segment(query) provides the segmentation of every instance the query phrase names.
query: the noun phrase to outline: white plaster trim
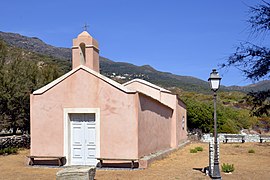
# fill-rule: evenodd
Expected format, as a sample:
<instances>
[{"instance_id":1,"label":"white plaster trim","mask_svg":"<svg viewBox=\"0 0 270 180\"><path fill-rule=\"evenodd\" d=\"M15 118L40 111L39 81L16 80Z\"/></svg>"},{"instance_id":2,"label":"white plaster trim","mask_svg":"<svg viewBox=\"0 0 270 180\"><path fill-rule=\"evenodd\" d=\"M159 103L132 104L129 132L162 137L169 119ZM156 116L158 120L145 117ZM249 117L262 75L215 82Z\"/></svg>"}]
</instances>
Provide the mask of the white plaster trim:
<instances>
[{"instance_id":1,"label":"white plaster trim","mask_svg":"<svg viewBox=\"0 0 270 180\"><path fill-rule=\"evenodd\" d=\"M34 95L42 94L48 90L62 81L68 77L79 69L79 67L78 67L74 69L65 74L53 81L39 89L33 92L33 96Z\"/></svg>"},{"instance_id":2,"label":"white plaster trim","mask_svg":"<svg viewBox=\"0 0 270 180\"><path fill-rule=\"evenodd\" d=\"M93 45L86 45L86 48L93 48L99 51L99 48L97 46Z\"/></svg>"},{"instance_id":3,"label":"white plaster trim","mask_svg":"<svg viewBox=\"0 0 270 180\"><path fill-rule=\"evenodd\" d=\"M80 47L78 46L73 46L70 48L74 49L78 49Z\"/></svg>"},{"instance_id":4,"label":"white plaster trim","mask_svg":"<svg viewBox=\"0 0 270 180\"><path fill-rule=\"evenodd\" d=\"M64 115L64 119L63 117L64 123L64 148L63 146L64 151L63 153L66 157L66 161L67 161L65 165L66 166L70 165L70 125L70 121L69 114L74 113L95 113L95 117L96 127L95 126L96 134L96 158L100 158L100 108L65 108L63 109Z\"/></svg>"},{"instance_id":5,"label":"white plaster trim","mask_svg":"<svg viewBox=\"0 0 270 180\"><path fill-rule=\"evenodd\" d=\"M158 90L162 92L172 93L171 92L171 91L165 89L149 82L141 79L134 79L132 80L127 82L121 85L125 86L134 82L137 82L148 86Z\"/></svg>"},{"instance_id":6,"label":"white plaster trim","mask_svg":"<svg viewBox=\"0 0 270 180\"><path fill-rule=\"evenodd\" d=\"M120 84L113 80L108 78L93 70L83 65L81 65L76 68L72 70L55 80L39 89L33 92L33 95L37 95L42 94L62 81L73 74L74 73L79 70L82 69L91 74L106 82L115 87L121 90L126 93L136 93L136 91L129 90L128 88Z\"/></svg>"},{"instance_id":7,"label":"white plaster trim","mask_svg":"<svg viewBox=\"0 0 270 180\"><path fill-rule=\"evenodd\" d=\"M93 45L87 45L84 47L89 48L93 48L97 50L98 51L100 51L99 48ZM78 49L80 47L78 46L72 46L72 49Z\"/></svg>"}]
</instances>

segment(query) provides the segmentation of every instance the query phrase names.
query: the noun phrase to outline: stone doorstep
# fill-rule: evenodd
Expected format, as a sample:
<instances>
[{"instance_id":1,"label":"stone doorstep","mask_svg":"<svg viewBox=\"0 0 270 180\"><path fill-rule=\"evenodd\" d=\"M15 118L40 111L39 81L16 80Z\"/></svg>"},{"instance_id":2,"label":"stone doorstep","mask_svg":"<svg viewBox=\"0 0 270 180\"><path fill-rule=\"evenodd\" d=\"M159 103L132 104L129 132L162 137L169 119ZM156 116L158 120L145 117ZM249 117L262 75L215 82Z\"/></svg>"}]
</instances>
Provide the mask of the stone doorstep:
<instances>
[{"instance_id":1,"label":"stone doorstep","mask_svg":"<svg viewBox=\"0 0 270 180\"><path fill-rule=\"evenodd\" d=\"M139 168L144 169L148 167L151 163L157 160L163 159L164 158L170 154L183 147L189 143L191 142L188 140L178 145L178 147L174 148L167 149L162 151L159 151L153 154L151 154L147 156L145 156L140 159L139 160Z\"/></svg>"},{"instance_id":2,"label":"stone doorstep","mask_svg":"<svg viewBox=\"0 0 270 180\"><path fill-rule=\"evenodd\" d=\"M67 167L61 170L56 173L56 180L94 180L96 169L96 167L90 166L69 166L71 167Z\"/></svg>"}]
</instances>

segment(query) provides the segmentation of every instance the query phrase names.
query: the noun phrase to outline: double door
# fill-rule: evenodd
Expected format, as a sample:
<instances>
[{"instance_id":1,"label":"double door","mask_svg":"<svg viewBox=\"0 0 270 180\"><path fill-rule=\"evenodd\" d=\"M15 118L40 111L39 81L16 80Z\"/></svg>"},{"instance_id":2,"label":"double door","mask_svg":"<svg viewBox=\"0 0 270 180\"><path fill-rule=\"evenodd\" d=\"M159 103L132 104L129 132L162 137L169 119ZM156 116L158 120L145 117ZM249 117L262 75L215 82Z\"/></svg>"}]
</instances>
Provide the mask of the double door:
<instances>
[{"instance_id":1,"label":"double door","mask_svg":"<svg viewBox=\"0 0 270 180\"><path fill-rule=\"evenodd\" d=\"M70 135L71 143L70 141L71 147L70 153L71 159L71 165L94 165L94 167L97 163L96 156L95 158L96 152L96 127L95 114L93 113L79 113L77 114L70 114L71 133Z\"/></svg>"}]
</instances>

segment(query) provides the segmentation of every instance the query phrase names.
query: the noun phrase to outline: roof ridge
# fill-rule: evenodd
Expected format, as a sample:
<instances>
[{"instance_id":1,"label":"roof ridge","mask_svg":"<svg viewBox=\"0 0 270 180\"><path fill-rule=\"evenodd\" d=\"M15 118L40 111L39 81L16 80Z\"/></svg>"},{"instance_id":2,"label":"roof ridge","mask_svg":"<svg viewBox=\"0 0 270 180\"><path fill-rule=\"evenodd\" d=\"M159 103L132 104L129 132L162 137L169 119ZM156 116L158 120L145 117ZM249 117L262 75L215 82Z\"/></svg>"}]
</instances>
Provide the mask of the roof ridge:
<instances>
[{"instance_id":1,"label":"roof ridge","mask_svg":"<svg viewBox=\"0 0 270 180\"><path fill-rule=\"evenodd\" d=\"M156 85L152 83L142 79L137 78L135 79L134 79L123 84L123 86L125 86L133 82L139 82L154 88L164 92L171 93L172 93L172 92L166 89Z\"/></svg>"},{"instance_id":2,"label":"roof ridge","mask_svg":"<svg viewBox=\"0 0 270 180\"><path fill-rule=\"evenodd\" d=\"M42 94L55 86L73 74L79 70L82 69L95 76L99 78L117 88L127 93L136 93L136 91L131 90L119 83L91 69L83 65L81 65L74 69L73 69L67 73L56 79L48 84L33 92L33 95L37 95Z\"/></svg>"}]
</instances>

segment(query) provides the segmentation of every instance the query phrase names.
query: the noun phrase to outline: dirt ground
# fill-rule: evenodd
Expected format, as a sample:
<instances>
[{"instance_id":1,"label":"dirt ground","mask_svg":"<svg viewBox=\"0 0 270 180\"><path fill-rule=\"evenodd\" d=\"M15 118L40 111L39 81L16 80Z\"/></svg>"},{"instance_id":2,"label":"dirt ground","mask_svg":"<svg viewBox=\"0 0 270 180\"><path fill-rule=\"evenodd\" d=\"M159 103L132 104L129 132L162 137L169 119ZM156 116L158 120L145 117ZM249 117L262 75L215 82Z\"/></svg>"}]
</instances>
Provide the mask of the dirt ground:
<instances>
[{"instance_id":1,"label":"dirt ground","mask_svg":"<svg viewBox=\"0 0 270 180\"><path fill-rule=\"evenodd\" d=\"M185 180L194 179L198 180L211 179L195 168L202 168L208 166L208 144L193 142L173 153L161 160L152 163L150 167L144 170L97 170L95 179L98 180L108 179L112 180L121 179L137 179L142 180L146 179L163 180L178 180L176 179ZM227 163L234 164L236 170L231 174L227 174L221 173L223 180L237 179L242 180L262 180L270 179L270 143L246 143L242 144L234 143L221 144L220 150L221 152L221 156L220 163ZM61 168L37 167L32 167L27 165L27 160L26 156L29 154L29 150L23 150L16 155L0 156L0 179L6 180L7 179L14 180L18 179L23 180L29 180L33 179L38 180L46 180L55 179L55 174ZM199 152L194 154L190 153L190 149L200 145L204 150L203 152ZM255 150L255 153L247 153L251 149Z\"/></svg>"}]
</instances>

